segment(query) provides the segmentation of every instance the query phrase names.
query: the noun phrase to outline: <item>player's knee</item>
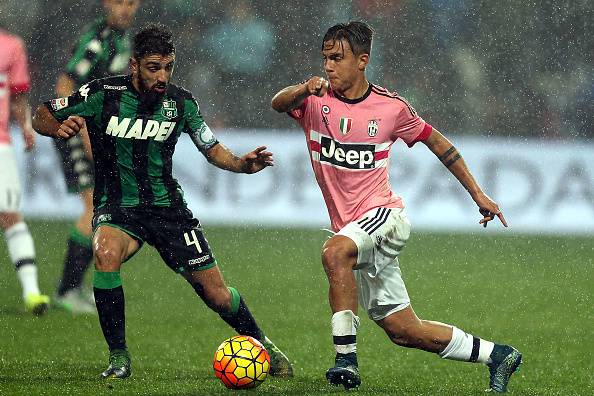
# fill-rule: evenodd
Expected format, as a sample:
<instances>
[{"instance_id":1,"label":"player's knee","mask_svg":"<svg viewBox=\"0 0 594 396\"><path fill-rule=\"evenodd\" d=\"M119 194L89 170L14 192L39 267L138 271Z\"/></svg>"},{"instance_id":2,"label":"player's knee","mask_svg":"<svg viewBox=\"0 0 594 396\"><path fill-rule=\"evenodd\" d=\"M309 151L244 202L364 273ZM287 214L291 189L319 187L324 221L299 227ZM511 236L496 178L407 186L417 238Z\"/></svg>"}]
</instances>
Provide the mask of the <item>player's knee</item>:
<instances>
[{"instance_id":1,"label":"player's knee","mask_svg":"<svg viewBox=\"0 0 594 396\"><path fill-rule=\"evenodd\" d=\"M0 228L4 231L10 228L16 224L22 221L22 217L20 213L16 212L0 212Z\"/></svg>"},{"instance_id":2,"label":"player's knee","mask_svg":"<svg viewBox=\"0 0 594 396\"><path fill-rule=\"evenodd\" d=\"M351 270L355 264L355 261L347 248L345 248L342 244L336 243L326 243L322 249L322 260L324 267L329 274L336 272L342 271L346 269Z\"/></svg>"},{"instance_id":3,"label":"player's knee","mask_svg":"<svg viewBox=\"0 0 594 396\"><path fill-rule=\"evenodd\" d=\"M94 253L95 263L95 268L100 271L106 272L115 271L119 270L121 263L121 253L116 250L113 246L107 245L101 245L96 248Z\"/></svg>"}]
</instances>

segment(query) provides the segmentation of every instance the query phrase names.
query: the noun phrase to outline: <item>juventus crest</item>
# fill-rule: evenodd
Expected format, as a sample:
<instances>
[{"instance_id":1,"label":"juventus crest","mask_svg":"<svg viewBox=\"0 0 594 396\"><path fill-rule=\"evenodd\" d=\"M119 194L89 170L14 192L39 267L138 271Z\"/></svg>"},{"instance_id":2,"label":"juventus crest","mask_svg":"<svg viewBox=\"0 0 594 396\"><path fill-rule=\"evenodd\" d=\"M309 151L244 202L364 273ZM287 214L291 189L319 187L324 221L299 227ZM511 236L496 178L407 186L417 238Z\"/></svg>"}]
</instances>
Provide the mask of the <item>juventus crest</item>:
<instances>
[{"instance_id":1,"label":"juventus crest","mask_svg":"<svg viewBox=\"0 0 594 396\"><path fill-rule=\"evenodd\" d=\"M378 124L377 120L369 120L368 127L368 135L371 137L373 137L377 135L378 131Z\"/></svg>"}]
</instances>

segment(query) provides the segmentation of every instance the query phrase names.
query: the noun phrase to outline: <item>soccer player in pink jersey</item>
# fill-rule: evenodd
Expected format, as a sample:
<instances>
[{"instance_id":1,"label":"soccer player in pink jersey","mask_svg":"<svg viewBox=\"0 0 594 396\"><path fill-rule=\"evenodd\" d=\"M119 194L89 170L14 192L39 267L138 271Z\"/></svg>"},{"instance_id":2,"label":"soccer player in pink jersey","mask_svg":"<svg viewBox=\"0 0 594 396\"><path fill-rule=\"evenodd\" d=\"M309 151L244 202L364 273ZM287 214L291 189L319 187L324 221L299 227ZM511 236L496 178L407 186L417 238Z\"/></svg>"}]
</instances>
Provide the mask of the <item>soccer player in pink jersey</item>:
<instances>
[{"instance_id":1,"label":"soccer player in pink jersey","mask_svg":"<svg viewBox=\"0 0 594 396\"><path fill-rule=\"evenodd\" d=\"M35 250L33 240L20 212L21 190L16 162L12 148L9 132L9 115L12 114L22 131L26 150L31 150L35 142L35 134L31 126L29 105L27 95L30 85L27 63L27 57L23 42L20 38L0 28L0 193L0 226L3 230L11 260L15 266L22 288L26 310L36 315L45 313L49 305L49 297L41 294L38 284Z\"/></svg>"},{"instance_id":2,"label":"soccer player in pink jersey","mask_svg":"<svg viewBox=\"0 0 594 396\"><path fill-rule=\"evenodd\" d=\"M272 98L272 107L279 112L287 112L304 130L315 176L324 197L335 234L322 247L322 260L329 282L329 300L333 315L331 321L334 344L336 352L335 365L325 373L330 384L341 385L348 389L358 387L361 383L356 354L356 334L360 321L357 315L357 299L371 319L381 327L395 344L439 354L442 358L487 364L490 372L490 392L505 392L511 375L521 364L522 356L515 348L479 338L450 325L418 318L413 310L399 267L398 256L410 235L410 227L401 198L392 191L388 178L388 158L393 143L400 138L410 147L419 141L425 144L462 184L476 203L483 218L478 222L484 226L497 217L503 225L507 224L497 204L482 191L470 172L460 154L448 139L421 118L405 99L367 81L365 73L370 58L373 30L362 21L334 25L325 34L322 44L324 68L327 79L315 76L302 83L284 88Z\"/></svg>"}]
</instances>

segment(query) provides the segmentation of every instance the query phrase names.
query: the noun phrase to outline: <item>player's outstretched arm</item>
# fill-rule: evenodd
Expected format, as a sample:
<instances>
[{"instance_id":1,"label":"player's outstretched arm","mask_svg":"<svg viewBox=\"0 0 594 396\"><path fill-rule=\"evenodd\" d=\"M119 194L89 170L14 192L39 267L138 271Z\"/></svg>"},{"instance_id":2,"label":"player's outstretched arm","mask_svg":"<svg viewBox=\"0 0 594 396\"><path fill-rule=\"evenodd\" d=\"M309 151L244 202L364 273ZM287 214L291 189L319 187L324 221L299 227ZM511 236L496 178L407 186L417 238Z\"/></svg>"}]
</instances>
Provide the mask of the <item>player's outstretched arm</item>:
<instances>
[{"instance_id":1,"label":"player's outstretched arm","mask_svg":"<svg viewBox=\"0 0 594 396\"><path fill-rule=\"evenodd\" d=\"M209 162L222 169L238 173L245 173L249 174L258 172L269 166L273 166L273 153L266 151L266 146L261 146L241 157L238 157L222 144L218 143L207 151L206 155Z\"/></svg>"},{"instance_id":2,"label":"player's outstretched arm","mask_svg":"<svg viewBox=\"0 0 594 396\"><path fill-rule=\"evenodd\" d=\"M503 225L507 227L507 223L502 213L497 204L488 196L484 193L472 175L461 155L451 142L437 130L433 129L429 138L424 141L426 145L460 182L469 193L479 208L479 212L484 217L478 222L486 227L488 222L492 220L497 216Z\"/></svg>"},{"instance_id":3,"label":"player's outstretched arm","mask_svg":"<svg viewBox=\"0 0 594 396\"><path fill-rule=\"evenodd\" d=\"M63 122L61 123L51 114L45 105L40 105L37 109L32 123L33 129L43 136L56 137L67 139L77 134L85 124L84 119L79 116L71 116Z\"/></svg>"},{"instance_id":4,"label":"player's outstretched arm","mask_svg":"<svg viewBox=\"0 0 594 396\"><path fill-rule=\"evenodd\" d=\"M278 92L272 99L271 104L273 109L280 113L287 112L299 107L307 97L312 95L323 96L329 88L329 82L322 77L315 76L302 83L287 87Z\"/></svg>"}]
</instances>

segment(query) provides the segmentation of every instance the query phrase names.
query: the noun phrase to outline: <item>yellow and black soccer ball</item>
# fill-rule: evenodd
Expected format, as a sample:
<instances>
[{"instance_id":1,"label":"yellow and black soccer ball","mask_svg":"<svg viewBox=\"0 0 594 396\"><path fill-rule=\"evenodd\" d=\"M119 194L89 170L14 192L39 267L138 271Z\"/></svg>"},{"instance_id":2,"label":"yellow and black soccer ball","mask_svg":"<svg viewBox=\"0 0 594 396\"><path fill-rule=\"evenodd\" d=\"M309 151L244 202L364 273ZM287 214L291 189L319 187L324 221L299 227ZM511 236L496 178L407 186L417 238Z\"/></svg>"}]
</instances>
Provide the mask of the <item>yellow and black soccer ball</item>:
<instances>
[{"instance_id":1,"label":"yellow and black soccer ball","mask_svg":"<svg viewBox=\"0 0 594 396\"><path fill-rule=\"evenodd\" d=\"M266 378L268 374L270 366L270 358L268 352L262 344L254 338L247 336L239 335L227 339L221 343L214 354L213 367L216 375L228 389L241 389L254 388L260 385Z\"/></svg>"}]
</instances>

